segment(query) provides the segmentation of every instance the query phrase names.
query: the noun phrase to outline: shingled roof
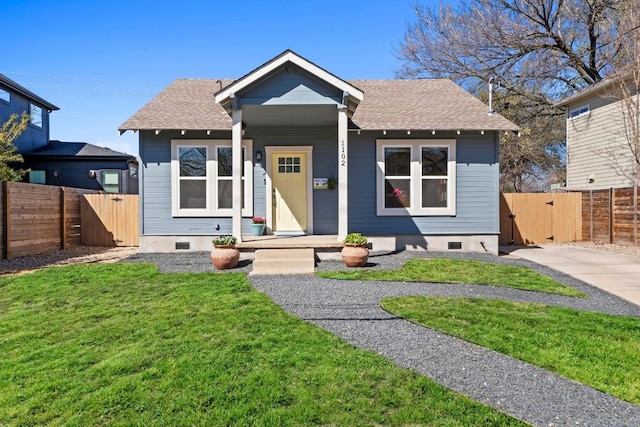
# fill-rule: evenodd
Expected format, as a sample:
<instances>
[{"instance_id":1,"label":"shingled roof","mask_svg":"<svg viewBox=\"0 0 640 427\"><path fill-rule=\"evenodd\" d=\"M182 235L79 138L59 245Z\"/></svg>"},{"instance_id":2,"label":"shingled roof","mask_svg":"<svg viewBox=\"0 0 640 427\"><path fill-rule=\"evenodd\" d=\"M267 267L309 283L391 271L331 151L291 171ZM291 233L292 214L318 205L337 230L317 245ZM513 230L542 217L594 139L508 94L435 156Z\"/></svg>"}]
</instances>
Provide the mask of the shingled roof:
<instances>
[{"instance_id":1,"label":"shingled roof","mask_svg":"<svg viewBox=\"0 0 640 427\"><path fill-rule=\"evenodd\" d=\"M133 158L134 156L116 151L105 147L101 147L91 144L83 142L64 142L53 140L48 143L48 144L33 151L24 154L28 156L44 156L67 157L90 157L113 158Z\"/></svg>"},{"instance_id":2,"label":"shingled roof","mask_svg":"<svg viewBox=\"0 0 640 427\"><path fill-rule=\"evenodd\" d=\"M514 131L520 128L499 114L488 115L488 106L448 79L421 79L417 80L353 80L348 82L364 91L364 98L353 115L351 127L364 130L486 130ZM201 79L177 79L119 127L120 131L133 130L231 130L231 119L222 107L214 102L214 94L233 82L233 80Z\"/></svg>"}]
</instances>

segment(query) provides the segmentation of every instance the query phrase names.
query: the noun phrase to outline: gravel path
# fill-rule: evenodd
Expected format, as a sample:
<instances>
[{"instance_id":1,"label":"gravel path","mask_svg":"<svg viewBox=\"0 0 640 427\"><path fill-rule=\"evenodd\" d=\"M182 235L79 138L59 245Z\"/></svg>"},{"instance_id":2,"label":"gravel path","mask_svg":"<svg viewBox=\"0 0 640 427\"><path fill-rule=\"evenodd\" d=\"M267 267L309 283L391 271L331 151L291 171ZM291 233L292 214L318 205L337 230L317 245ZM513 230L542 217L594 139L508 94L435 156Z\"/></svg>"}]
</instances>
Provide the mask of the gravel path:
<instances>
[{"instance_id":1,"label":"gravel path","mask_svg":"<svg viewBox=\"0 0 640 427\"><path fill-rule=\"evenodd\" d=\"M640 407L620 400L591 388L499 353L406 321L382 310L379 303L384 297L409 295L481 297L541 303L606 313L640 317L640 308L568 276L521 259L477 254L457 254L428 252L418 254L422 257L455 257L529 266L589 295L591 299L574 298L491 286L331 280L308 276L249 276L252 286L268 295L286 310L339 336L357 347L374 351L402 366L425 375L449 388L536 426L640 426ZM207 253L187 254L137 254L131 261L155 262L163 272L191 271L213 271ZM372 254L369 267L376 269L398 268L415 253L397 254ZM325 261L318 264L318 270L345 270L341 261ZM251 268L246 262L239 270L246 271Z\"/></svg>"}]
</instances>

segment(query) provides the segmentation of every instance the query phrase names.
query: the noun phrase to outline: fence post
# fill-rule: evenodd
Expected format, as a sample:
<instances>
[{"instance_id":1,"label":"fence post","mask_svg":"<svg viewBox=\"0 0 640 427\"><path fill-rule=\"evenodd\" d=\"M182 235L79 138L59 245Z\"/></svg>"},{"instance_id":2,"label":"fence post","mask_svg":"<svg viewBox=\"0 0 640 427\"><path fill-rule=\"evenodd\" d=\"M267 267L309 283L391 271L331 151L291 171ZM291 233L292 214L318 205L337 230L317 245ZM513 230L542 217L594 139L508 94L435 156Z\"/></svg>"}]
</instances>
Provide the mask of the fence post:
<instances>
[{"instance_id":1,"label":"fence post","mask_svg":"<svg viewBox=\"0 0 640 427\"><path fill-rule=\"evenodd\" d=\"M66 247L66 205L65 201L66 197L64 187L60 187L60 208L61 212L60 217L60 234L61 248L63 251Z\"/></svg>"},{"instance_id":2,"label":"fence post","mask_svg":"<svg viewBox=\"0 0 640 427\"><path fill-rule=\"evenodd\" d=\"M614 189L610 187L609 192L609 244L613 244L614 240L614 231L613 233L614 217L613 207L614 201Z\"/></svg>"},{"instance_id":3,"label":"fence post","mask_svg":"<svg viewBox=\"0 0 640 427\"><path fill-rule=\"evenodd\" d=\"M10 216L10 181L4 181L4 225L3 223L4 231L4 236L5 240L3 258L8 260L10 256L10 243L11 239L10 230L11 230L10 223L11 223Z\"/></svg>"},{"instance_id":4,"label":"fence post","mask_svg":"<svg viewBox=\"0 0 640 427\"><path fill-rule=\"evenodd\" d=\"M638 244L638 217L637 213L638 207L637 203L638 191L638 186L637 181L635 181L633 189L634 187L633 205L634 213L633 217L634 223L634 245L637 246Z\"/></svg>"},{"instance_id":5,"label":"fence post","mask_svg":"<svg viewBox=\"0 0 640 427\"><path fill-rule=\"evenodd\" d=\"M594 227L593 212L593 190L589 190L590 200L590 241L593 242L593 231Z\"/></svg>"}]
</instances>

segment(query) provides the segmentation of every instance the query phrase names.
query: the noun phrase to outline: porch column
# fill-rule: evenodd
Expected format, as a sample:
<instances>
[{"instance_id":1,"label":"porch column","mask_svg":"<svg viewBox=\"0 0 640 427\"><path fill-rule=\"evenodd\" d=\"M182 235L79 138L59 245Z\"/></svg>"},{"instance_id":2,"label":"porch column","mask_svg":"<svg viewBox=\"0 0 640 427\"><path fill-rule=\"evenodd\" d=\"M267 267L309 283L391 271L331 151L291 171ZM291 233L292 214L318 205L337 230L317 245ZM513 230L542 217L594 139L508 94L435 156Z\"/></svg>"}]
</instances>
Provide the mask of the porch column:
<instances>
[{"instance_id":1,"label":"porch column","mask_svg":"<svg viewBox=\"0 0 640 427\"><path fill-rule=\"evenodd\" d=\"M238 242L242 241L242 153L242 113L241 109L233 108L232 115L232 191L233 195L232 206L232 234L237 238Z\"/></svg>"},{"instance_id":2,"label":"porch column","mask_svg":"<svg viewBox=\"0 0 640 427\"><path fill-rule=\"evenodd\" d=\"M342 108L338 110L338 241L344 240L348 232L348 127L347 108Z\"/></svg>"}]
</instances>

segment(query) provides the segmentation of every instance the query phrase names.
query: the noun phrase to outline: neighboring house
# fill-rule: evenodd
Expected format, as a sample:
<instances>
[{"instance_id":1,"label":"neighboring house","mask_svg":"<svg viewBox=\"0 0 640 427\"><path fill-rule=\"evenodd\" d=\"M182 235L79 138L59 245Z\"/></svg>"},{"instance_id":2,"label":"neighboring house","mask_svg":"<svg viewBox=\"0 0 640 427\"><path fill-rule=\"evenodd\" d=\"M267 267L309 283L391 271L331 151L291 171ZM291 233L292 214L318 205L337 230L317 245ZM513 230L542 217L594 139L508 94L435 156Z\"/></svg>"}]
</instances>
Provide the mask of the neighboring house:
<instances>
[{"instance_id":1,"label":"neighboring house","mask_svg":"<svg viewBox=\"0 0 640 427\"><path fill-rule=\"evenodd\" d=\"M49 140L49 116L52 111L60 109L2 74L0 74L0 124L4 124L12 114L20 115L25 112L31 115L31 120L25 131L13 142L20 153L31 151L39 148L47 144Z\"/></svg>"},{"instance_id":2,"label":"neighboring house","mask_svg":"<svg viewBox=\"0 0 640 427\"><path fill-rule=\"evenodd\" d=\"M630 99L637 98L638 95L627 91L624 96L620 90L620 78L608 78L562 101L556 105L567 109L566 132L567 160L566 189L583 190L629 187L634 185L636 172L636 162L629 147L633 131L629 133L628 120L634 120L625 113ZM636 122L635 133L640 128ZM622 76L622 80L630 76ZM635 120L639 118L636 113Z\"/></svg>"},{"instance_id":3,"label":"neighboring house","mask_svg":"<svg viewBox=\"0 0 640 427\"><path fill-rule=\"evenodd\" d=\"M375 249L457 249L497 253L499 229L498 147L499 133L519 129L501 115L489 115L487 106L449 80L344 80L288 50L238 80L177 79L122 125L120 131L139 131L141 195L141 251L171 251L188 245L191 250L210 250L212 235L232 234L241 239L243 234L250 234L251 216L266 216L267 231L276 235L334 235L341 240L349 231L367 234ZM327 189L327 181L337 179L336 190Z\"/></svg>"},{"instance_id":4,"label":"neighboring house","mask_svg":"<svg viewBox=\"0 0 640 427\"><path fill-rule=\"evenodd\" d=\"M31 122L14 143L26 162L20 167L31 170L25 177L26 182L100 190L108 192L138 194L137 159L133 156L86 143L70 143L50 140L49 114L59 108L40 97L4 75L0 74L0 123L6 122L13 113L19 115L27 111L31 116Z\"/></svg>"},{"instance_id":5,"label":"neighboring house","mask_svg":"<svg viewBox=\"0 0 640 427\"><path fill-rule=\"evenodd\" d=\"M86 143L76 142L62 142L53 140L43 147L24 154L25 164L30 165L29 182L90 189L114 193L133 194L138 194L138 163L134 156Z\"/></svg>"}]
</instances>

